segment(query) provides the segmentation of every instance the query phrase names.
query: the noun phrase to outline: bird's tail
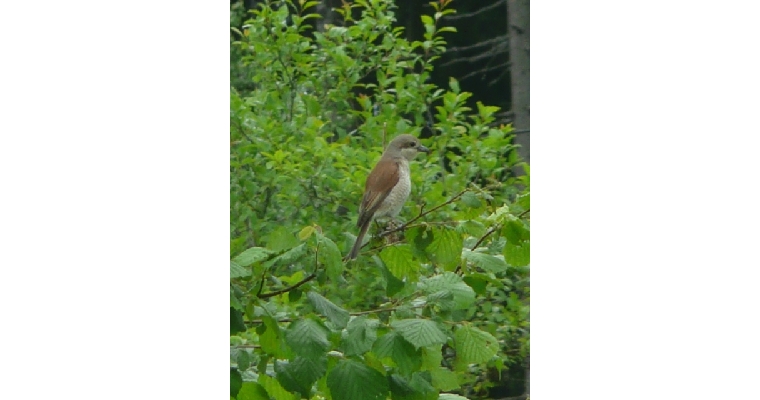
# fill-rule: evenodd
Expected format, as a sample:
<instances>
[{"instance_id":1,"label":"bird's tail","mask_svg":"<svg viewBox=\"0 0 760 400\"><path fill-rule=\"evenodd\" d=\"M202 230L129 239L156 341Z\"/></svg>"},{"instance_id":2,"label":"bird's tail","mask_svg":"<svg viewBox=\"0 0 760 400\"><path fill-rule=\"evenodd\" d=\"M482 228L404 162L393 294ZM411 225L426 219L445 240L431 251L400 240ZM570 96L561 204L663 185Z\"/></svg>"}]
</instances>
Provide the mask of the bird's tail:
<instances>
[{"instance_id":1,"label":"bird's tail","mask_svg":"<svg viewBox=\"0 0 760 400\"><path fill-rule=\"evenodd\" d=\"M367 221L361 228L359 233L353 246L348 256L347 255L347 260L351 260L355 259L358 255L359 251L361 250L363 239L369 227L371 221Z\"/></svg>"}]
</instances>

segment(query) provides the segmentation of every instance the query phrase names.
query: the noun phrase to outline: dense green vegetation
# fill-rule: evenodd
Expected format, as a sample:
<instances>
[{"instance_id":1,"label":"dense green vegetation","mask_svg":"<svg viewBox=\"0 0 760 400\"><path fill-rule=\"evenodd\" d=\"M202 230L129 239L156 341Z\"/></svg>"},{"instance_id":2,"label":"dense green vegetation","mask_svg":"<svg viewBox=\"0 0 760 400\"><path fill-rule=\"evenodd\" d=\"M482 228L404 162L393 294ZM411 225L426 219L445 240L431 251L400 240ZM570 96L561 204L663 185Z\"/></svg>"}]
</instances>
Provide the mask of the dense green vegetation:
<instances>
[{"instance_id":1,"label":"dense green vegetation","mask_svg":"<svg viewBox=\"0 0 760 400\"><path fill-rule=\"evenodd\" d=\"M240 399L445 399L490 397L489 390L523 380L503 378L520 369L529 352L529 174L514 178L511 127L494 124L497 108L488 105L466 106L470 93L461 91L455 79L446 88L430 83L430 73L455 29L441 25L441 17L453 12L447 0L431 3L434 13L420 17L425 28L424 40L408 41L395 23L393 3L387 0L356 0L338 10L342 23L316 29L316 2L270 2L244 15L240 7L232 6L230 122L231 302L231 396ZM406 223L390 234L378 225L369 231L374 235L355 262L342 262L356 235L356 218L366 177L388 141L402 132L419 136L432 153L411 163L413 191L400 217Z\"/></svg>"}]
</instances>

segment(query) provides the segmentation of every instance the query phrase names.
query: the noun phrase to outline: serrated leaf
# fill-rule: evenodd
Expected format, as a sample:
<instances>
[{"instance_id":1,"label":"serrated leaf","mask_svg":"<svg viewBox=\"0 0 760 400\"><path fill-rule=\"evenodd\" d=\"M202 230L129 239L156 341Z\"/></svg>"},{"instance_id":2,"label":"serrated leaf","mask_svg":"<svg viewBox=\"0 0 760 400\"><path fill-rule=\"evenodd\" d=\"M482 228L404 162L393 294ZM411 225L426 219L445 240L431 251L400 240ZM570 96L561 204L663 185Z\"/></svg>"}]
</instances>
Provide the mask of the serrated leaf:
<instances>
[{"instance_id":1,"label":"serrated leaf","mask_svg":"<svg viewBox=\"0 0 760 400\"><path fill-rule=\"evenodd\" d=\"M465 364L480 363L490 360L497 352L499 348L497 340L489 333L470 325L465 325L458 328L455 334L455 346L457 353L457 360Z\"/></svg>"},{"instance_id":2,"label":"serrated leaf","mask_svg":"<svg viewBox=\"0 0 760 400\"><path fill-rule=\"evenodd\" d=\"M422 369L425 370L431 371L435 370L440 367L443 359L442 352L442 345L435 345L422 348Z\"/></svg>"},{"instance_id":3,"label":"serrated leaf","mask_svg":"<svg viewBox=\"0 0 760 400\"><path fill-rule=\"evenodd\" d=\"M390 272L396 277L400 279L407 277L411 277L417 273L418 264L413 261L413 252L410 245L406 244L402 244L384 248L380 253L380 257Z\"/></svg>"},{"instance_id":4,"label":"serrated leaf","mask_svg":"<svg viewBox=\"0 0 760 400\"><path fill-rule=\"evenodd\" d=\"M465 260L474 264L478 267L491 272L497 273L507 271L508 266L504 259L500 258L500 257L484 253L463 249L462 255Z\"/></svg>"},{"instance_id":5,"label":"serrated leaf","mask_svg":"<svg viewBox=\"0 0 760 400\"><path fill-rule=\"evenodd\" d=\"M440 265L446 270L453 271L461 260L461 256L463 241L462 235L452 229L445 227L434 229L434 237L432 243L426 248L432 261Z\"/></svg>"},{"instance_id":6,"label":"serrated leaf","mask_svg":"<svg viewBox=\"0 0 760 400\"><path fill-rule=\"evenodd\" d=\"M261 326L257 327L257 334L261 328L264 331L259 333L259 343L264 353L280 358L287 358L288 351L284 336L281 331L277 322L270 316L263 316L262 319L264 323L263 329Z\"/></svg>"},{"instance_id":7,"label":"serrated leaf","mask_svg":"<svg viewBox=\"0 0 760 400\"><path fill-rule=\"evenodd\" d=\"M272 254L272 251L262 247L253 247L244 251L232 259L233 262L243 267L248 267L254 263L265 259Z\"/></svg>"},{"instance_id":8,"label":"serrated leaf","mask_svg":"<svg viewBox=\"0 0 760 400\"><path fill-rule=\"evenodd\" d=\"M462 195L461 199L464 204L472 208L477 208L481 207L482 204L476 193L471 192L467 192Z\"/></svg>"},{"instance_id":9,"label":"serrated leaf","mask_svg":"<svg viewBox=\"0 0 760 400\"><path fill-rule=\"evenodd\" d=\"M243 382L242 387L237 395L236 400L270 400L270 398L264 387L260 384L256 382Z\"/></svg>"},{"instance_id":10,"label":"serrated leaf","mask_svg":"<svg viewBox=\"0 0 760 400\"><path fill-rule=\"evenodd\" d=\"M473 289L466 284L460 276L452 272L446 272L426 279L418 284L419 288L426 293L432 294L445 291L451 293L453 297L454 309L466 309L475 302L475 293Z\"/></svg>"},{"instance_id":11,"label":"serrated leaf","mask_svg":"<svg viewBox=\"0 0 760 400\"><path fill-rule=\"evenodd\" d=\"M376 319L370 319L366 316L360 316L351 320L348 325L342 336L342 348L346 356L361 355L369 351L377 338L376 330L379 323Z\"/></svg>"},{"instance_id":12,"label":"serrated leaf","mask_svg":"<svg viewBox=\"0 0 760 400\"><path fill-rule=\"evenodd\" d=\"M310 359L317 359L325 355L330 345L327 336L328 332L322 325L310 319L301 319L294 322L289 326L285 336L286 342L295 353L303 357Z\"/></svg>"},{"instance_id":13,"label":"serrated leaf","mask_svg":"<svg viewBox=\"0 0 760 400\"><path fill-rule=\"evenodd\" d=\"M320 262L324 263L327 276L332 280L337 280L340 276L342 274L344 265L342 261L342 256L338 247L330 238L318 233L318 239L320 243L319 253L318 257Z\"/></svg>"},{"instance_id":14,"label":"serrated leaf","mask_svg":"<svg viewBox=\"0 0 760 400\"><path fill-rule=\"evenodd\" d=\"M330 372L327 378L327 385L334 400L383 400L387 398L389 391L388 381L385 376L376 370L358 362L351 360L340 360L336 366Z\"/></svg>"},{"instance_id":15,"label":"serrated leaf","mask_svg":"<svg viewBox=\"0 0 760 400\"><path fill-rule=\"evenodd\" d=\"M506 262L510 265L518 267L526 266L530 264L530 241L526 242L523 242L522 245L515 245L508 243L504 246L503 254Z\"/></svg>"},{"instance_id":16,"label":"serrated leaf","mask_svg":"<svg viewBox=\"0 0 760 400\"><path fill-rule=\"evenodd\" d=\"M288 361L279 361L275 362L274 369L277 375L277 379L283 387L288 391L301 394L302 397L309 398L312 386L316 381L324 375L327 369L327 357L312 360L301 357L296 357L292 362Z\"/></svg>"},{"instance_id":17,"label":"serrated leaf","mask_svg":"<svg viewBox=\"0 0 760 400\"><path fill-rule=\"evenodd\" d=\"M250 276L252 273L250 268L246 268L235 262L231 260L230 267L230 279L238 278L243 277Z\"/></svg>"},{"instance_id":18,"label":"serrated leaf","mask_svg":"<svg viewBox=\"0 0 760 400\"><path fill-rule=\"evenodd\" d=\"M475 237L481 237L486 231L486 227L480 222L476 220L466 220L460 224L457 228L458 231L469 235Z\"/></svg>"},{"instance_id":19,"label":"serrated leaf","mask_svg":"<svg viewBox=\"0 0 760 400\"><path fill-rule=\"evenodd\" d=\"M264 388L266 390L270 397L276 400L296 400L300 399L300 396L289 392L281 386L281 385L276 379L269 376L265 374L259 374L259 382Z\"/></svg>"},{"instance_id":20,"label":"serrated leaf","mask_svg":"<svg viewBox=\"0 0 760 400\"><path fill-rule=\"evenodd\" d=\"M423 378L421 373L413 373L410 379L397 374L392 375L389 379L391 393L393 400L435 400L438 396L436 389L424 378Z\"/></svg>"},{"instance_id":21,"label":"serrated leaf","mask_svg":"<svg viewBox=\"0 0 760 400\"><path fill-rule=\"evenodd\" d=\"M345 328L350 318L348 311L344 310L316 292L311 291L307 293L307 297L311 303L320 314L326 317L339 328Z\"/></svg>"},{"instance_id":22,"label":"serrated leaf","mask_svg":"<svg viewBox=\"0 0 760 400\"><path fill-rule=\"evenodd\" d=\"M287 265L291 264L302 257L307 253L308 248L306 247L306 243L303 243L283 253L264 263L263 264L265 268L268 268L275 265Z\"/></svg>"},{"instance_id":23,"label":"serrated leaf","mask_svg":"<svg viewBox=\"0 0 760 400\"><path fill-rule=\"evenodd\" d=\"M391 322L391 326L399 332L402 336L406 340L417 348L434 345L439 343L442 344L446 342L446 336L438 327L435 322L423 319L406 319Z\"/></svg>"},{"instance_id":24,"label":"serrated leaf","mask_svg":"<svg viewBox=\"0 0 760 400\"><path fill-rule=\"evenodd\" d=\"M458 375L452 371L442 367L438 367L437 369L430 371L432 379L432 384L436 389L441 390L454 390L460 387L458 380Z\"/></svg>"},{"instance_id":25,"label":"serrated leaf","mask_svg":"<svg viewBox=\"0 0 760 400\"><path fill-rule=\"evenodd\" d=\"M418 369L421 364L421 350L417 349L397 332L391 332L377 339L374 346L373 351L378 357L382 358L389 357L396 365L401 373L407 375Z\"/></svg>"}]
</instances>

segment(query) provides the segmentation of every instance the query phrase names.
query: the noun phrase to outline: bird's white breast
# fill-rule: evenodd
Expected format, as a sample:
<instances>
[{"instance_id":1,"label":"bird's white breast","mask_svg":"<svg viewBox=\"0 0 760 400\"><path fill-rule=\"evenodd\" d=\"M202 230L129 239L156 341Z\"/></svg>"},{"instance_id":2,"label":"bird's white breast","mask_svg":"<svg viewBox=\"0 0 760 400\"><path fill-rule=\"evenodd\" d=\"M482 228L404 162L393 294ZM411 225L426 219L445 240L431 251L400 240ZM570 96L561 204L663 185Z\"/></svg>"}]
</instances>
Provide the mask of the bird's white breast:
<instances>
[{"instance_id":1,"label":"bird's white breast","mask_svg":"<svg viewBox=\"0 0 760 400\"><path fill-rule=\"evenodd\" d=\"M409 163L406 159L402 159L398 161L399 171L399 178L397 183L383 202L375 214L375 217L394 217L399 214L411 191L410 170Z\"/></svg>"}]
</instances>

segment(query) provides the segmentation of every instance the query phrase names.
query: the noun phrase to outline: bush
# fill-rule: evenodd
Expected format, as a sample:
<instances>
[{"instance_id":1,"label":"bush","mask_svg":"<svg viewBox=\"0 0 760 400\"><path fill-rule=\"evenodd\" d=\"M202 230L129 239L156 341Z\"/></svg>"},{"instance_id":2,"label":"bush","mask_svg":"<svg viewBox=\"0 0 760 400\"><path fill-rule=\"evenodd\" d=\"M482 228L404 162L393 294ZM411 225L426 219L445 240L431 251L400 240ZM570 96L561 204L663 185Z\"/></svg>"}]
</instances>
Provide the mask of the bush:
<instances>
[{"instance_id":1,"label":"bush","mask_svg":"<svg viewBox=\"0 0 760 400\"><path fill-rule=\"evenodd\" d=\"M439 26L442 16L452 12L447 1L431 3L435 14L421 16L426 31L423 41L407 41L395 23L392 1L368 0L343 4L341 26L327 25L319 31L309 24L321 17L313 11L316 2L271 1L252 11L241 29L233 28L233 75L248 82L231 87L231 282L231 396L239 398L322 398L347 399L404 398L437 399L442 391L478 397L498 382L490 377L528 356L529 244L529 176L510 177L514 164L506 158L512 148L510 126L493 126L495 108L478 103L476 111L464 105L471 93L462 92L453 78L446 90L428 82L434 61L446 50L443 34L454 29ZM400 217L407 221L393 234L378 230L357 260L346 264L341 260L354 242L356 217L365 179L388 140L401 133L418 135L433 152L411 163L413 191Z\"/></svg>"}]
</instances>

